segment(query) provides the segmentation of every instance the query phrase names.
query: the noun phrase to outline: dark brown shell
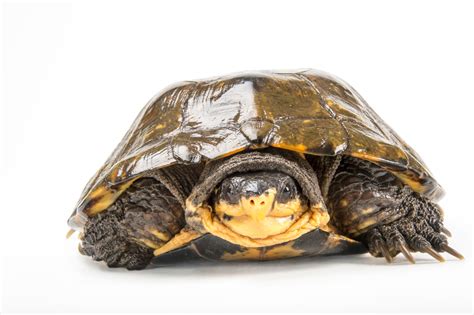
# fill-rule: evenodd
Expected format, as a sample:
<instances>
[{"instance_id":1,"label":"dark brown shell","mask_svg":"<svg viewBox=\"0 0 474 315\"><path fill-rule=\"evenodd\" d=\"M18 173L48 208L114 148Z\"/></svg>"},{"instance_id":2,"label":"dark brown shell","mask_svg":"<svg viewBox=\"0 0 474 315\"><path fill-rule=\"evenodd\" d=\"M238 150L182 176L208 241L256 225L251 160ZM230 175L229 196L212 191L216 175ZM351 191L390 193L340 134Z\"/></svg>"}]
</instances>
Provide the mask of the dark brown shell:
<instances>
[{"instance_id":1,"label":"dark brown shell","mask_svg":"<svg viewBox=\"0 0 474 315\"><path fill-rule=\"evenodd\" d=\"M415 190L432 199L441 196L442 190L419 157L367 104L352 87L340 79L320 71L306 70L306 71L278 73L271 72L244 73L208 80L184 82L166 89L152 99L141 112L121 142L104 165L89 182L73 214L90 215L105 209L135 179L145 172L155 168L161 168L177 163L195 163L230 155L248 148L262 148L271 146L314 155L333 155L344 154L371 161L392 172Z\"/></svg>"}]
</instances>

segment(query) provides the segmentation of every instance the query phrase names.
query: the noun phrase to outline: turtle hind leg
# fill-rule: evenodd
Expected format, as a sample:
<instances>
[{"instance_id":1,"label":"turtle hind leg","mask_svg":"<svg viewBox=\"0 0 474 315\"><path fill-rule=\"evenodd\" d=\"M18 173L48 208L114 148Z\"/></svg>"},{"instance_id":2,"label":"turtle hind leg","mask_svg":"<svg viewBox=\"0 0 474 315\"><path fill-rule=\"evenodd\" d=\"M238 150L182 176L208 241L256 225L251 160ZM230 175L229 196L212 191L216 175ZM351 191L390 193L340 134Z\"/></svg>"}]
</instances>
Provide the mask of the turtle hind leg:
<instances>
[{"instance_id":1,"label":"turtle hind leg","mask_svg":"<svg viewBox=\"0 0 474 315\"><path fill-rule=\"evenodd\" d=\"M154 256L152 251L162 246L175 234L179 232L184 225L184 213L180 204L172 194L159 182L152 178L145 178L136 181L106 210L90 218L84 228L80 252L98 261L103 261L110 267L124 267L128 269L142 269L146 267Z\"/></svg>"}]
</instances>

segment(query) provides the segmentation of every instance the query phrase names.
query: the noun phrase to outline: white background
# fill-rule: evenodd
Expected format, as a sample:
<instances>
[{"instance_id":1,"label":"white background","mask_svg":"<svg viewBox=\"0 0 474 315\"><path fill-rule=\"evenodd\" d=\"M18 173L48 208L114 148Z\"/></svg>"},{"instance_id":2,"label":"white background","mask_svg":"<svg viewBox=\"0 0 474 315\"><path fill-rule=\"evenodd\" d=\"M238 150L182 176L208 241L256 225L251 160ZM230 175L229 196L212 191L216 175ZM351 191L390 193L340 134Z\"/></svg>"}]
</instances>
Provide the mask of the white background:
<instances>
[{"instance_id":1,"label":"white background","mask_svg":"<svg viewBox=\"0 0 474 315\"><path fill-rule=\"evenodd\" d=\"M468 1L159 1L72 1L41 3L4 2L3 9L3 79L1 109L1 185L0 189L2 278L2 312L105 311L216 311L407 312L470 312L472 308L472 282L473 142L474 5ZM453 232L452 245L467 257L463 262L450 259L441 265L425 255L416 255L419 264L410 265L398 257L392 266L366 255L264 263L187 265L137 272L110 270L78 254L76 238L65 240L66 221L87 181L110 154L147 100L169 83L245 70L315 68L336 74L352 84L381 116L420 154L448 193L441 203L446 212L446 225Z\"/></svg>"}]
</instances>

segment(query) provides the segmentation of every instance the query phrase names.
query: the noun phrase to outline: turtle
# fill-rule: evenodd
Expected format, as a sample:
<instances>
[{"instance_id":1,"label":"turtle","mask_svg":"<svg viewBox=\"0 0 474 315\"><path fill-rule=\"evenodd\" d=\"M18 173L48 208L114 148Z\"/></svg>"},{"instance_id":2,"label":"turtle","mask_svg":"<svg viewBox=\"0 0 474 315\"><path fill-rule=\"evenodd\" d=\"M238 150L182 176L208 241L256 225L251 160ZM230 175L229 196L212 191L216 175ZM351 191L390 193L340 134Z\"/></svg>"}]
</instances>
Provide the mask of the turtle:
<instances>
[{"instance_id":1,"label":"turtle","mask_svg":"<svg viewBox=\"0 0 474 315\"><path fill-rule=\"evenodd\" d=\"M337 77L322 71L308 69L293 71L264 71L242 72L214 78L177 83L164 89L148 102L112 154L87 184L68 222L72 232L79 230L79 252L95 260L104 262L110 267L122 267L132 270L156 267L188 261L272 260L305 256L346 255L367 253L390 262L400 253L411 263L416 263L412 252L423 252L443 262L442 251L461 259L462 255L448 245L447 236L452 236L443 224L444 212L437 203L444 192L418 154L379 117L353 87Z\"/></svg>"}]
</instances>

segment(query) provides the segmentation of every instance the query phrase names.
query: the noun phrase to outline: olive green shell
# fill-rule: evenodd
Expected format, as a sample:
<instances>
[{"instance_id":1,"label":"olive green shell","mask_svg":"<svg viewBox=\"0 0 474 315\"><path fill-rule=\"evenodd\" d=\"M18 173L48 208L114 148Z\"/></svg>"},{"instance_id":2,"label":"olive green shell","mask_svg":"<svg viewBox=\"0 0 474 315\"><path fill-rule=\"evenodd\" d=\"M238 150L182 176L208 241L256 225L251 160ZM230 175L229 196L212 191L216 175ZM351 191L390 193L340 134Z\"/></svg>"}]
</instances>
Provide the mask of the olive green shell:
<instances>
[{"instance_id":1,"label":"olive green shell","mask_svg":"<svg viewBox=\"0 0 474 315\"><path fill-rule=\"evenodd\" d=\"M169 87L153 98L141 112L121 142L103 166L88 183L73 214L89 215L104 209L135 179L145 172L155 168L162 168L177 163L195 163L230 155L245 149L262 148L271 146L314 155L349 155L370 161L392 172L416 191L432 199L436 199L442 195L442 190L417 154L375 113L352 87L340 79L323 72L312 70L294 72L263 72L243 73L201 81L188 81Z\"/></svg>"}]
</instances>

